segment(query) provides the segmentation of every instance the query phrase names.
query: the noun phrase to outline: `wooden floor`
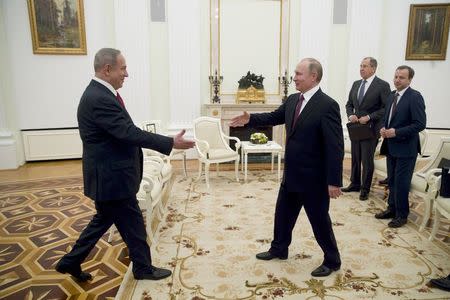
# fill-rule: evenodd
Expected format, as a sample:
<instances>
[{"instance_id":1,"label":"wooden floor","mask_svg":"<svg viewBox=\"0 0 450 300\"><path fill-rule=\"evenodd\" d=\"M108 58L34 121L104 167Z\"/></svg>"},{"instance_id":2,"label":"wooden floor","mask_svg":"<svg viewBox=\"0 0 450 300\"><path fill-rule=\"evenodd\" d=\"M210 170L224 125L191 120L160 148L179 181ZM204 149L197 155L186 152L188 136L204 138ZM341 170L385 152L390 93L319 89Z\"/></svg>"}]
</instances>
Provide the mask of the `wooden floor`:
<instances>
[{"instance_id":1,"label":"wooden floor","mask_svg":"<svg viewBox=\"0 0 450 300\"><path fill-rule=\"evenodd\" d=\"M48 178L53 178L61 176L82 175L81 159L75 159L73 160L45 161L41 162L29 162L15 170L0 170L0 182L4 182L26 180ZM198 159L187 160L187 169L190 176L196 175L198 171ZM270 170L271 166L270 163L250 163L248 167L251 170L258 170L265 169ZM173 160L171 161L175 174L182 174L182 162L179 160ZM234 164L220 164L220 170L234 170ZM215 171L215 166L211 166L211 171Z\"/></svg>"}]
</instances>

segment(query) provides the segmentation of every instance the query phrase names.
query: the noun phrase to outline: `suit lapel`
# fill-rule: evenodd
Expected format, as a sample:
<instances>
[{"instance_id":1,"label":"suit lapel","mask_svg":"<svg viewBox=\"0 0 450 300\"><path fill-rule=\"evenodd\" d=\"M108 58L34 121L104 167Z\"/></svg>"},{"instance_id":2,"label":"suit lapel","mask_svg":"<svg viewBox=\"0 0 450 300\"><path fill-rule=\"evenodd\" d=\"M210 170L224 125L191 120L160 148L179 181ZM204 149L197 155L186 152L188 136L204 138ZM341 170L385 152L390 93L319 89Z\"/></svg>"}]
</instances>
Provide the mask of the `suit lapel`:
<instances>
[{"instance_id":1,"label":"suit lapel","mask_svg":"<svg viewBox=\"0 0 450 300\"><path fill-rule=\"evenodd\" d=\"M291 95L292 98L287 100L285 109L286 113L285 115L286 117L285 122L286 128L288 128L291 132L292 130L292 125L295 113L295 109L298 102L300 93L296 93L296 94Z\"/></svg>"},{"instance_id":2,"label":"suit lapel","mask_svg":"<svg viewBox=\"0 0 450 300\"><path fill-rule=\"evenodd\" d=\"M373 93L377 86L378 82L377 77L374 77L374 78L367 90L363 97L362 101L360 106L362 106L369 94ZM359 106L359 103L358 104Z\"/></svg>"},{"instance_id":3,"label":"suit lapel","mask_svg":"<svg viewBox=\"0 0 450 300\"><path fill-rule=\"evenodd\" d=\"M403 108L403 106L408 105L408 97L410 92L410 87L408 87L401 97L400 102L397 102L397 104L395 112L392 116L391 119L391 123L392 125L392 121L396 118L395 117L398 113L399 109L401 111ZM391 102L390 108L392 107L392 103Z\"/></svg>"},{"instance_id":4,"label":"suit lapel","mask_svg":"<svg viewBox=\"0 0 450 300\"><path fill-rule=\"evenodd\" d=\"M314 109L314 102L319 98L322 93L321 89L319 89L309 100L301 112L299 116L299 118L294 128L292 128L290 136L299 128L301 127L301 126L308 117L310 114ZM294 109L294 115L295 113L295 107Z\"/></svg>"},{"instance_id":5,"label":"suit lapel","mask_svg":"<svg viewBox=\"0 0 450 300\"><path fill-rule=\"evenodd\" d=\"M356 112L359 111L360 104L358 100L359 89L361 85L362 81L363 80L358 80L356 85L354 95L355 99L354 104L355 110Z\"/></svg>"},{"instance_id":6,"label":"suit lapel","mask_svg":"<svg viewBox=\"0 0 450 300\"><path fill-rule=\"evenodd\" d=\"M377 82L376 84L376 77L375 77L368 88L361 102L361 106L363 104L368 96L369 95L375 90Z\"/></svg>"}]
</instances>

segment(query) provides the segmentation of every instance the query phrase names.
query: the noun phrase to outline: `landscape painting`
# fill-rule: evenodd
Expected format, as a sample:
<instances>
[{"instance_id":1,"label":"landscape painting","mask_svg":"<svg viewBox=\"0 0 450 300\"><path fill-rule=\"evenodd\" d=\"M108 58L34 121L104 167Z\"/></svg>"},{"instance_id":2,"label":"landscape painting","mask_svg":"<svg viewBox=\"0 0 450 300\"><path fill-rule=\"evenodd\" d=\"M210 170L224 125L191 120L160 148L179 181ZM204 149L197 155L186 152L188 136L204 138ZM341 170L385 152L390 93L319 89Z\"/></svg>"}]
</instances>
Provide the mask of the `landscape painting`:
<instances>
[{"instance_id":1,"label":"landscape painting","mask_svg":"<svg viewBox=\"0 0 450 300\"><path fill-rule=\"evenodd\" d=\"M86 45L83 6L83 0L28 0L28 5L31 31L33 47L33 53L38 54L87 54Z\"/></svg>"}]
</instances>

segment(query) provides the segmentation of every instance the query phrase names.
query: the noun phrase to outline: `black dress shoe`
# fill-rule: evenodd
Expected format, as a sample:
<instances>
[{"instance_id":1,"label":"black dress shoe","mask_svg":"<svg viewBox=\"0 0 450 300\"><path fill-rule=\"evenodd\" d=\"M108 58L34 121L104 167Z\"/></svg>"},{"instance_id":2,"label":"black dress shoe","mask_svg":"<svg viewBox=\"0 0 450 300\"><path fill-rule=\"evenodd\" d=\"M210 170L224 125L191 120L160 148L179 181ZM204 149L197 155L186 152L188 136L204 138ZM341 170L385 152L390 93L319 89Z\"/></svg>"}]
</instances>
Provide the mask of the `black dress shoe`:
<instances>
[{"instance_id":1,"label":"black dress shoe","mask_svg":"<svg viewBox=\"0 0 450 300\"><path fill-rule=\"evenodd\" d=\"M450 291L450 275L449 275L446 277L434 279L431 279L430 282L432 286L446 291Z\"/></svg>"},{"instance_id":2,"label":"black dress shoe","mask_svg":"<svg viewBox=\"0 0 450 300\"><path fill-rule=\"evenodd\" d=\"M341 189L342 192L358 192L360 191L360 187L359 187L352 185L348 185L350 186Z\"/></svg>"},{"instance_id":3,"label":"black dress shoe","mask_svg":"<svg viewBox=\"0 0 450 300\"><path fill-rule=\"evenodd\" d=\"M407 223L407 219L405 218L396 218L394 219L390 222L388 224L389 227L393 228L397 228L401 227Z\"/></svg>"},{"instance_id":4,"label":"black dress shoe","mask_svg":"<svg viewBox=\"0 0 450 300\"><path fill-rule=\"evenodd\" d=\"M375 214L375 218L380 219L384 219L395 218L395 212L392 211L388 209L384 211L379 213Z\"/></svg>"},{"instance_id":5,"label":"black dress shoe","mask_svg":"<svg viewBox=\"0 0 450 300\"><path fill-rule=\"evenodd\" d=\"M340 267L331 268L324 265L320 265L320 266L311 272L311 275L315 277L322 277L330 275L333 271L336 271L340 269Z\"/></svg>"},{"instance_id":6,"label":"black dress shoe","mask_svg":"<svg viewBox=\"0 0 450 300\"><path fill-rule=\"evenodd\" d=\"M271 260L275 258L277 258L281 260L285 260L289 257L287 255L285 256L279 256L275 255L268 251L267 252L263 252L256 254L256 258L262 260Z\"/></svg>"},{"instance_id":7,"label":"black dress shoe","mask_svg":"<svg viewBox=\"0 0 450 300\"><path fill-rule=\"evenodd\" d=\"M363 191L365 190L361 191L359 198L361 201L364 201L368 199L368 196L369 192L367 191Z\"/></svg>"},{"instance_id":8,"label":"black dress shoe","mask_svg":"<svg viewBox=\"0 0 450 300\"><path fill-rule=\"evenodd\" d=\"M171 271L167 269L159 268L153 266L151 267L152 271L150 272L139 274L134 274L134 278L137 280L158 280L163 279L169 277L172 273Z\"/></svg>"},{"instance_id":9,"label":"black dress shoe","mask_svg":"<svg viewBox=\"0 0 450 300\"><path fill-rule=\"evenodd\" d=\"M77 281L81 282L85 282L89 280L92 280L92 275L86 272L81 271L81 267L79 266L74 267L69 265L65 264L60 260L54 269L58 272L63 274L67 273L74 277Z\"/></svg>"},{"instance_id":10,"label":"black dress shoe","mask_svg":"<svg viewBox=\"0 0 450 300\"><path fill-rule=\"evenodd\" d=\"M388 178L385 178L385 179L378 181L379 185L388 185Z\"/></svg>"}]
</instances>

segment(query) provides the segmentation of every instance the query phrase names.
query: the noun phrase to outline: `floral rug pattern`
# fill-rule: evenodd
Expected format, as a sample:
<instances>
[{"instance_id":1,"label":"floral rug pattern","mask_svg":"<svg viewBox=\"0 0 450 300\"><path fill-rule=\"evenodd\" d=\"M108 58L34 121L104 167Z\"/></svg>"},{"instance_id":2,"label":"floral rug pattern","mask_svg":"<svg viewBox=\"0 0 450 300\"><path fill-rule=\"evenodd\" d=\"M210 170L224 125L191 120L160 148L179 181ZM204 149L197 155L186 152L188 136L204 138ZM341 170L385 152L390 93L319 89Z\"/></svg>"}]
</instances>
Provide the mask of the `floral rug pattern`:
<instances>
[{"instance_id":1,"label":"floral rug pattern","mask_svg":"<svg viewBox=\"0 0 450 300\"><path fill-rule=\"evenodd\" d=\"M158 241L152 248L152 254L155 265L173 270L173 276L161 281L136 281L132 279L124 283L123 299L272 299L450 299L450 293L427 286L429 279L444 276L450 271L450 252L448 245L428 241L427 236L417 232L417 226L411 223L399 229L388 228L386 220L377 220L372 216L384 207L384 202L373 192L369 201L358 201L355 193L346 194L331 202L330 213L343 262L341 270L323 278L311 277L310 272L321 263L323 255L313 236L311 228L304 211L300 213L294 232L288 260L259 261L255 257L256 253L268 250L272 237L274 208L279 185L275 174L265 171L252 171L247 183L233 181L233 172L224 172L211 176L211 189L207 190L204 181L176 178L164 221L160 227Z\"/></svg>"}]
</instances>

